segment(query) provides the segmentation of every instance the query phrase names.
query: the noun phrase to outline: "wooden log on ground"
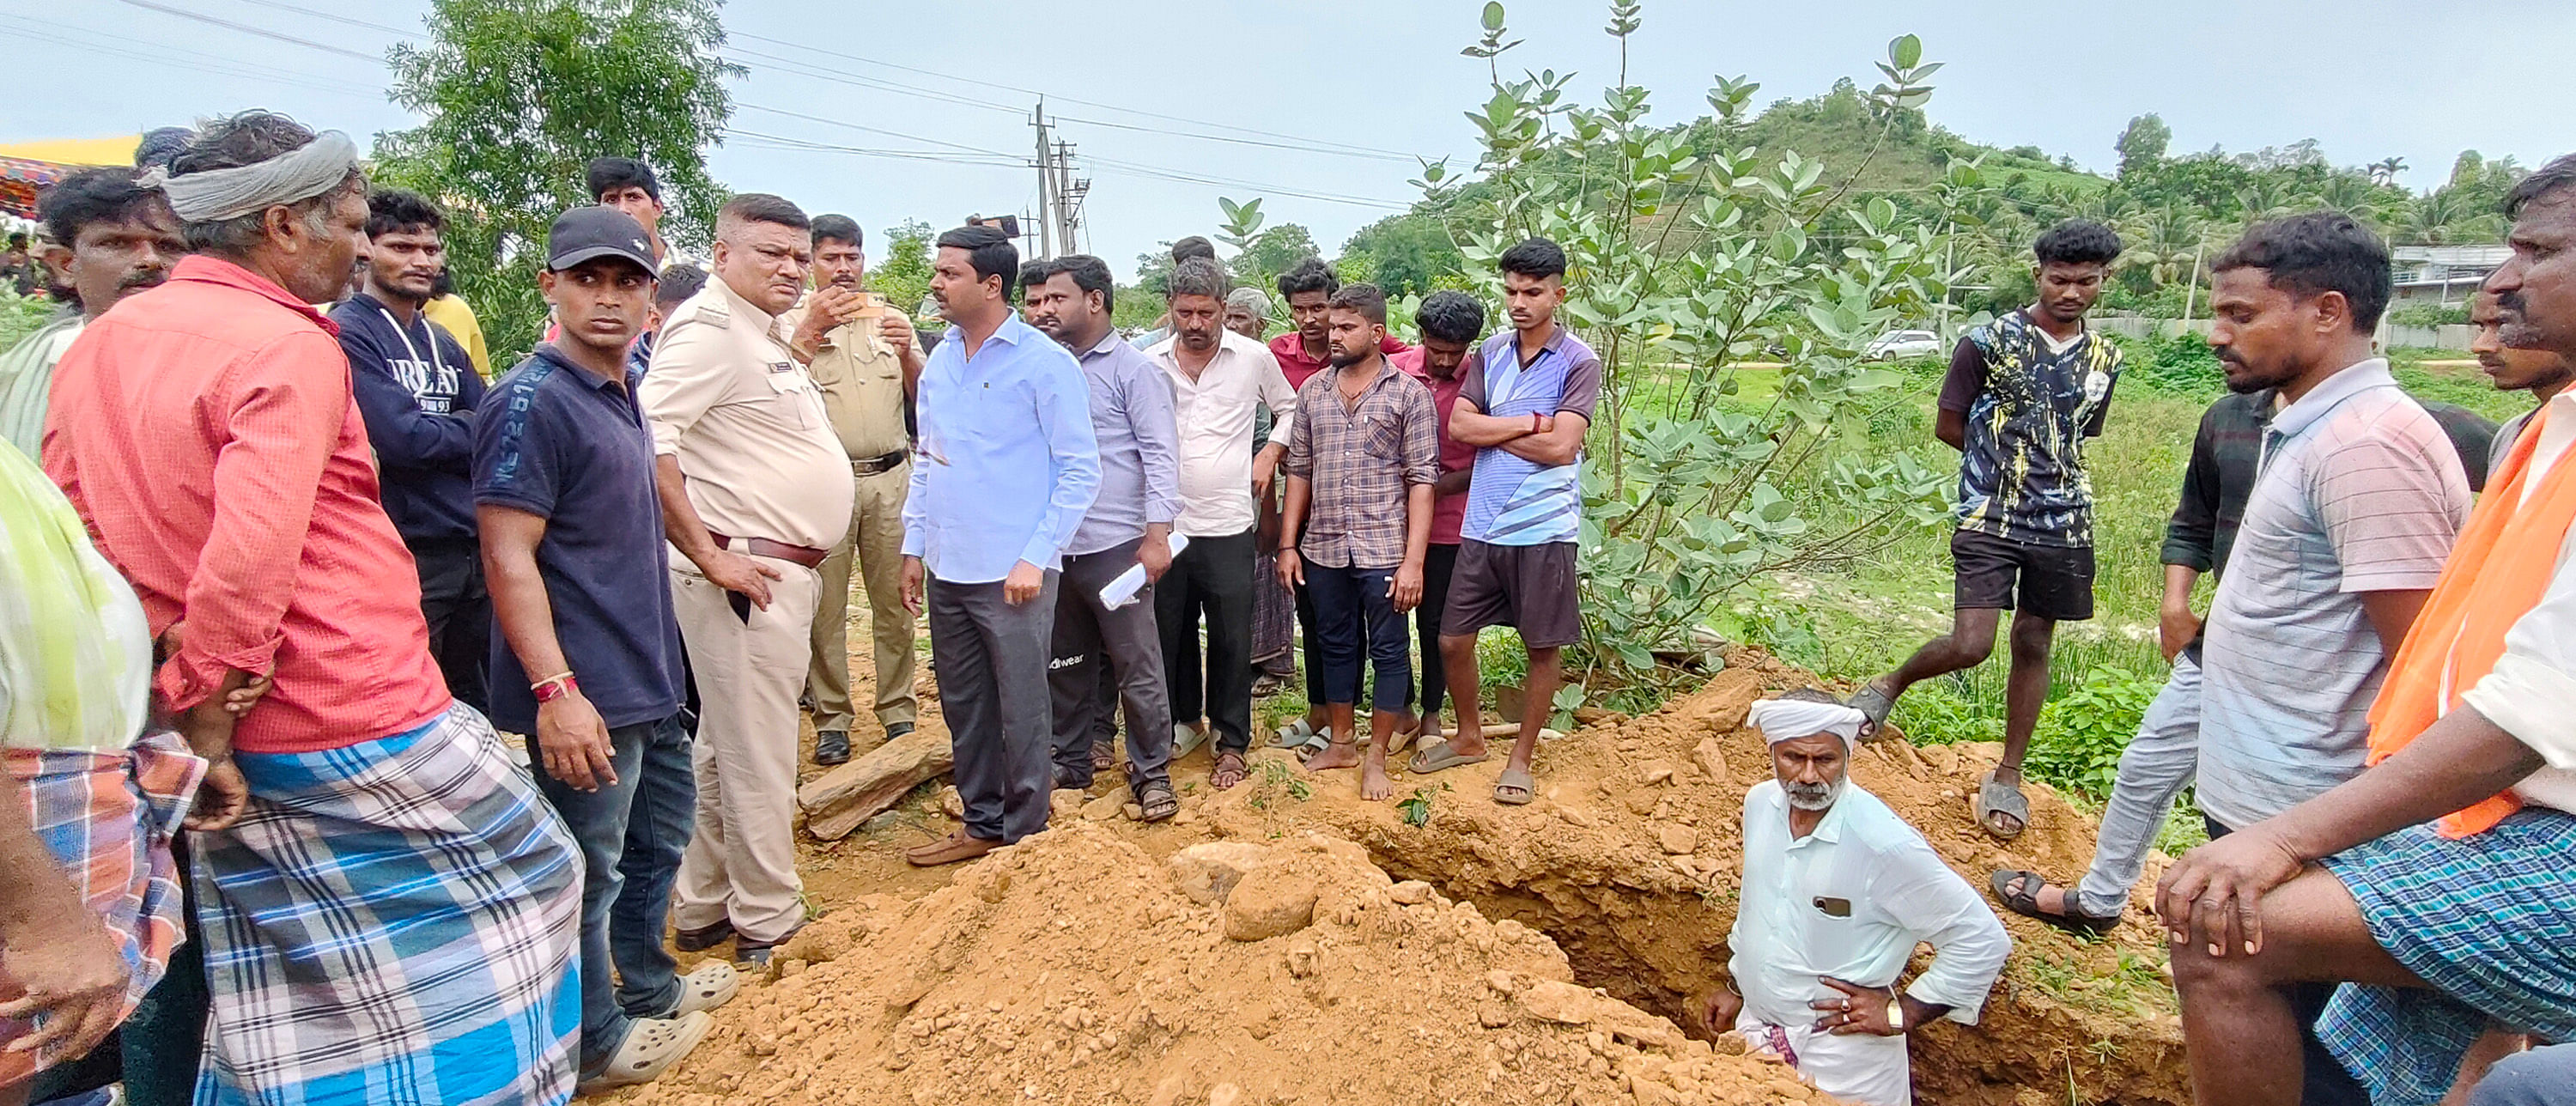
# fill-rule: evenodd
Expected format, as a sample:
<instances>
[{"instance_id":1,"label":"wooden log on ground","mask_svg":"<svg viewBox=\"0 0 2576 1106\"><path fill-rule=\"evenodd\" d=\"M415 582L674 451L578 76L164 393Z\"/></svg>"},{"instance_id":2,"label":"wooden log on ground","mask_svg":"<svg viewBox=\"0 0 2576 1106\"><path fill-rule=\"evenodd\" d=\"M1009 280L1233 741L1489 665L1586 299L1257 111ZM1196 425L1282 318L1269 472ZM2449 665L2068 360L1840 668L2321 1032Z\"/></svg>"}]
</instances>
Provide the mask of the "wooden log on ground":
<instances>
[{"instance_id":1,"label":"wooden log on ground","mask_svg":"<svg viewBox=\"0 0 2576 1106\"><path fill-rule=\"evenodd\" d=\"M918 731L885 743L799 788L797 802L806 815L807 832L820 840L836 840L845 836L866 819L891 807L916 785L952 771L953 755L949 734Z\"/></svg>"}]
</instances>

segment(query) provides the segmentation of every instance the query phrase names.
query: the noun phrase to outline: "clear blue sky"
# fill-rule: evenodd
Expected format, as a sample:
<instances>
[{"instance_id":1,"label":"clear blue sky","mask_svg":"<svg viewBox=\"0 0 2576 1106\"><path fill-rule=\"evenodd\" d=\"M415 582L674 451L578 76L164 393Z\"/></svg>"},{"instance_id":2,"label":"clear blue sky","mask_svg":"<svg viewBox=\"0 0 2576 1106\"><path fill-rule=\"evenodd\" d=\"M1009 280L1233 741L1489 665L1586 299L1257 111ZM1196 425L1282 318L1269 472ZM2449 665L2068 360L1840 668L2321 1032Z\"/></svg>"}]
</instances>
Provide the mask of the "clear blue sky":
<instances>
[{"instance_id":1,"label":"clear blue sky","mask_svg":"<svg viewBox=\"0 0 2576 1106\"><path fill-rule=\"evenodd\" d=\"M714 175L735 188L781 192L813 210L849 213L874 233L909 216L946 226L966 214L1034 208L1035 172L959 149L1025 156L1034 144L1025 106L1043 91L1091 178L1087 246L1123 272L1158 242L1214 228L1218 197L1263 197L1272 220L1304 223L1330 252L1354 230L1413 198L1411 160L1316 153L1318 141L1369 151L1472 158L1473 131L1460 114L1485 98L1485 66L1456 52L1474 38L1481 0L1318 0L1304 4L1226 0L1122 0L1107 4L736 0L725 11L731 57L752 71L736 85L734 128L803 142L956 155L957 161L852 156L737 135L711 156ZM2576 40L2576 3L2509 0L2432 5L2381 0L2183 0L2147 5L1815 3L1649 0L1630 64L1669 122L1699 115L1712 73L1743 74L1763 83L1759 101L1816 94L1844 75L1869 83L1889 37L1915 31L1941 62L1930 117L1979 142L2034 145L2107 170L2113 138L2132 115L2155 110L2173 127L2175 151L2283 145L2313 136L2339 165L2404 156L2411 187L2434 184L2464 147L2533 164L2576 146L2564 116L2565 47ZM381 64L114 0L52 0L0 12L0 41L11 45L13 86L0 140L113 135L255 105L361 137L413 122L383 98ZM153 0L149 2L377 58L395 36L370 24L418 30L428 0ZM1592 99L1618 63L1601 3L1512 2L1516 67L1580 71L1579 94ZM937 140L917 143L747 107L758 104ZM901 70L953 71L969 43L994 83Z\"/></svg>"}]
</instances>

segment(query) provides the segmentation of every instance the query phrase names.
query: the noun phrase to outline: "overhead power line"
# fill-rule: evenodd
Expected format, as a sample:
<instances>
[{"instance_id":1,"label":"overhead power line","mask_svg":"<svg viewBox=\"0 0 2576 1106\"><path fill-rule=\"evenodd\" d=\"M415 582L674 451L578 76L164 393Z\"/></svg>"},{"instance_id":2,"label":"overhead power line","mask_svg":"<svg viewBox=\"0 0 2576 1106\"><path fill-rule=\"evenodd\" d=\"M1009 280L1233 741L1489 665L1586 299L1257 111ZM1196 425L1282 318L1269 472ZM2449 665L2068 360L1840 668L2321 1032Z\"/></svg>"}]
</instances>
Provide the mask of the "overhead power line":
<instances>
[{"instance_id":1,"label":"overhead power line","mask_svg":"<svg viewBox=\"0 0 2576 1106\"><path fill-rule=\"evenodd\" d=\"M173 46L155 46L151 53L135 48L130 41L111 38L83 28L47 21L0 16L0 26L10 27L18 37L168 67L256 81L284 83L342 95L369 95L382 90L307 74L280 74L273 70L257 68L234 59Z\"/></svg>"},{"instance_id":2,"label":"overhead power line","mask_svg":"<svg viewBox=\"0 0 2576 1106\"><path fill-rule=\"evenodd\" d=\"M120 0L130 5L226 28L255 36L302 46L367 62L381 64L382 58L346 48L289 35L253 25L241 23L146 0Z\"/></svg>"}]
</instances>

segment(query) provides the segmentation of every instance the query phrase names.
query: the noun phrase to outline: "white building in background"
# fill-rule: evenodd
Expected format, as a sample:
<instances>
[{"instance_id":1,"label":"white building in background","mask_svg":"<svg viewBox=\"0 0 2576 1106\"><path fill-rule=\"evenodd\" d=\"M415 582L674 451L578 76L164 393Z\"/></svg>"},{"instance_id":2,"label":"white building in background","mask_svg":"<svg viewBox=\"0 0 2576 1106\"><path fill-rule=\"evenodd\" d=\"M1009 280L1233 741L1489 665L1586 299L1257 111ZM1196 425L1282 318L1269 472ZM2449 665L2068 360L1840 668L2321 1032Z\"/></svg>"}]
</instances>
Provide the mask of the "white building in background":
<instances>
[{"instance_id":1,"label":"white building in background","mask_svg":"<svg viewBox=\"0 0 2576 1106\"><path fill-rule=\"evenodd\" d=\"M2400 246L2393 248L2396 304L2426 303L2447 306L2464 302L2472 296L2484 279L2511 257L2510 247L2495 244L2464 246Z\"/></svg>"}]
</instances>

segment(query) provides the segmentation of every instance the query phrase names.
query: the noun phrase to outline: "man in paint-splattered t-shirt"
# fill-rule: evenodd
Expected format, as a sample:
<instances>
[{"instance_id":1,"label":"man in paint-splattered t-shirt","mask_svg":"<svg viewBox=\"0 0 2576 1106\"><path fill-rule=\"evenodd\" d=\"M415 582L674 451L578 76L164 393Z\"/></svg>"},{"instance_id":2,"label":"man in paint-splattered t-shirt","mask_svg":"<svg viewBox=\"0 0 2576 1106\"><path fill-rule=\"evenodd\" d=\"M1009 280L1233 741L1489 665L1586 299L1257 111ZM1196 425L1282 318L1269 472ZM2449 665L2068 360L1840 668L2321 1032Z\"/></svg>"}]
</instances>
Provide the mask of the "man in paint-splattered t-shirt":
<instances>
[{"instance_id":1,"label":"man in paint-splattered t-shirt","mask_svg":"<svg viewBox=\"0 0 2576 1106\"><path fill-rule=\"evenodd\" d=\"M1992 652L2002 611L2013 610L2003 756L1995 772L1981 782L1974 810L1989 833L2009 841L2028 827L2028 807L2019 789L2022 760L2047 693L2050 644L2056 622L2089 619L2093 612L2092 490L2083 466L2083 442L2100 434L2122 358L2118 348L2083 322L2121 245L2114 233L2096 223L2073 219L2045 233L2034 245L2035 301L1965 335L1957 348L1938 400L1937 437L1962 452L1958 530L1952 541L1955 582L1954 628L1922 646L1899 669L1870 682L1851 701L1876 727L1907 687L1920 680L1976 666Z\"/></svg>"}]
</instances>

